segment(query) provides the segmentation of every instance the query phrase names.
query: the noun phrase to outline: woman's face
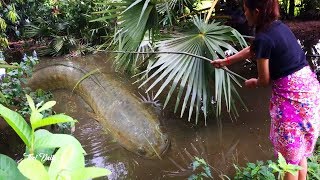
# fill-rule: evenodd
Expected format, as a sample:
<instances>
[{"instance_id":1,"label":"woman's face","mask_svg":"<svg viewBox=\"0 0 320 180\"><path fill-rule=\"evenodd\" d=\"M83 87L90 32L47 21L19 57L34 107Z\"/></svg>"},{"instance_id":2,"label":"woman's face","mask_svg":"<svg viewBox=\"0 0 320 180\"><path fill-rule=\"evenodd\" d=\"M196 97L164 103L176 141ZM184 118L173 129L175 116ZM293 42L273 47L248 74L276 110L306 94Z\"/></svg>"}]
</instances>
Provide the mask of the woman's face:
<instances>
[{"instance_id":1,"label":"woman's face","mask_svg":"<svg viewBox=\"0 0 320 180\"><path fill-rule=\"evenodd\" d=\"M253 12L249 10L245 4L244 2L244 13L248 22L248 25L251 26L255 25L256 23L257 18L258 14L257 10Z\"/></svg>"}]
</instances>

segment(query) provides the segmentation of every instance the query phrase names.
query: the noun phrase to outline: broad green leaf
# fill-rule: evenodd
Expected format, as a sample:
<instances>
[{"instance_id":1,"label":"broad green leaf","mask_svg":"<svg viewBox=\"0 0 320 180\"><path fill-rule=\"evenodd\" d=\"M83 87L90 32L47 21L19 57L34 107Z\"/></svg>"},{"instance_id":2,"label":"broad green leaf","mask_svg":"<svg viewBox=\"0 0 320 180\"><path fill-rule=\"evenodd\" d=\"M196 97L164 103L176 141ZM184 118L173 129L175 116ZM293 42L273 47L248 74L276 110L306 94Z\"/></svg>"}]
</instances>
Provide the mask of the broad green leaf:
<instances>
[{"instance_id":1,"label":"broad green leaf","mask_svg":"<svg viewBox=\"0 0 320 180\"><path fill-rule=\"evenodd\" d=\"M111 171L107 170L109 169L94 167L85 167L87 168L82 168L77 170L72 173L72 179L83 180L91 179L104 176L107 176L111 174Z\"/></svg>"},{"instance_id":2,"label":"broad green leaf","mask_svg":"<svg viewBox=\"0 0 320 180\"><path fill-rule=\"evenodd\" d=\"M2 154L0 154L0 179L6 180L7 179L22 180L26 179L20 172L17 167L18 165L14 160L7 156Z\"/></svg>"},{"instance_id":3,"label":"broad green leaf","mask_svg":"<svg viewBox=\"0 0 320 180\"><path fill-rule=\"evenodd\" d=\"M31 137L32 131L30 127L26 122L22 116L16 112L9 109L0 104L0 114L5 120L14 130L19 136L26 145L26 146L30 147L31 141Z\"/></svg>"},{"instance_id":4,"label":"broad green leaf","mask_svg":"<svg viewBox=\"0 0 320 180\"><path fill-rule=\"evenodd\" d=\"M269 163L269 167L273 169L277 172L281 172L281 169L274 163L270 164Z\"/></svg>"},{"instance_id":5,"label":"broad green leaf","mask_svg":"<svg viewBox=\"0 0 320 180\"><path fill-rule=\"evenodd\" d=\"M42 119L38 119L37 121L33 121L32 123L32 127L33 129L37 129L37 128L53 124L68 122L78 122L71 117L64 114L55 114L57 115L53 115Z\"/></svg>"},{"instance_id":6,"label":"broad green leaf","mask_svg":"<svg viewBox=\"0 0 320 180\"><path fill-rule=\"evenodd\" d=\"M145 11L147 8L149 4L150 0L145 0L144 4L142 8L140 16L138 21L137 26L139 25L144 13L145 13Z\"/></svg>"},{"instance_id":7,"label":"broad green leaf","mask_svg":"<svg viewBox=\"0 0 320 180\"><path fill-rule=\"evenodd\" d=\"M41 111L47 110L54 106L56 103L56 101L49 101L45 103L42 107L38 109L38 112L43 112Z\"/></svg>"},{"instance_id":8,"label":"broad green leaf","mask_svg":"<svg viewBox=\"0 0 320 180\"><path fill-rule=\"evenodd\" d=\"M49 132L49 131L42 129L40 129L35 132L35 136L34 149L38 149L49 148L49 149L56 148L60 148L69 145L73 145L76 149L85 154L85 152L80 143L76 138L70 135L66 134L55 134Z\"/></svg>"},{"instance_id":9,"label":"broad green leaf","mask_svg":"<svg viewBox=\"0 0 320 180\"><path fill-rule=\"evenodd\" d=\"M287 165L286 161L280 152L278 152L278 162L280 167L285 167Z\"/></svg>"},{"instance_id":10,"label":"broad green leaf","mask_svg":"<svg viewBox=\"0 0 320 180\"><path fill-rule=\"evenodd\" d=\"M26 94L27 101L29 105L29 107L30 107L32 112L36 111L36 108L34 102L30 96Z\"/></svg>"},{"instance_id":11,"label":"broad green leaf","mask_svg":"<svg viewBox=\"0 0 320 180\"><path fill-rule=\"evenodd\" d=\"M37 122L41 121L43 117L43 115L39 112L36 110L34 111L32 111L30 116L30 120L31 126L33 130L35 129L34 124Z\"/></svg>"},{"instance_id":12,"label":"broad green leaf","mask_svg":"<svg viewBox=\"0 0 320 180\"><path fill-rule=\"evenodd\" d=\"M260 170L260 166L258 166L254 168L251 172L251 176L255 176L258 172Z\"/></svg>"},{"instance_id":13,"label":"broad green leaf","mask_svg":"<svg viewBox=\"0 0 320 180\"><path fill-rule=\"evenodd\" d=\"M135 1L126 9L121 13L125 13L125 12L133 7L143 1L141 0L137 0Z\"/></svg>"},{"instance_id":14,"label":"broad green leaf","mask_svg":"<svg viewBox=\"0 0 320 180\"><path fill-rule=\"evenodd\" d=\"M49 180L49 176L45 168L41 162L35 159L30 158L26 158L19 163L18 168L22 174L28 178L28 179L35 180Z\"/></svg>"},{"instance_id":15,"label":"broad green leaf","mask_svg":"<svg viewBox=\"0 0 320 180\"><path fill-rule=\"evenodd\" d=\"M72 145L68 145L60 148L57 152L54 157L55 157L51 163L48 172L50 177L54 179L58 178L59 173L63 172L69 174L71 177L72 172L85 167L85 163L83 154L82 153L79 149Z\"/></svg>"},{"instance_id":16,"label":"broad green leaf","mask_svg":"<svg viewBox=\"0 0 320 180\"><path fill-rule=\"evenodd\" d=\"M34 149L33 154L34 157L39 161L44 164L45 162L50 161L51 161L51 160L53 156L52 156L55 151L56 148L36 148L38 149ZM26 153L25 151L24 157L26 157L30 155L30 151L26 146Z\"/></svg>"}]
</instances>

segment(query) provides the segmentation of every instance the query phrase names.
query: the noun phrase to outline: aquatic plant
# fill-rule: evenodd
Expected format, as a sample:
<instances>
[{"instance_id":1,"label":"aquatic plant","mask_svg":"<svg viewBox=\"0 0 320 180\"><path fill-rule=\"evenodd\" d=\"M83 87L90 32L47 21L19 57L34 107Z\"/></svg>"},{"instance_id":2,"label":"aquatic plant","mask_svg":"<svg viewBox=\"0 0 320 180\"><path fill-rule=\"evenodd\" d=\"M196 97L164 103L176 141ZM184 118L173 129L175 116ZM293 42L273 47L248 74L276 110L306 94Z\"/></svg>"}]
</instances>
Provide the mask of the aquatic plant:
<instances>
[{"instance_id":1,"label":"aquatic plant","mask_svg":"<svg viewBox=\"0 0 320 180\"><path fill-rule=\"evenodd\" d=\"M245 167L239 167L236 165L234 165L234 166L236 170L236 174L234 178L237 180L248 179L267 180L275 180L275 176L272 171L272 168L268 165L272 163L271 161L267 161L267 163L266 163L262 161L258 161L255 163L247 163L247 166Z\"/></svg>"},{"instance_id":2,"label":"aquatic plant","mask_svg":"<svg viewBox=\"0 0 320 180\"><path fill-rule=\"evenodd\" d=\"M28 94L26 96L29 106L31 110L30 121L31 126L29 126L22 116L16 112L11 110L0 104L0 115L13 129L26 145L26 151L24 154L25 158L18 163L18 168L23 175L29 179L49 179L65 178L76 179L85 179L103 176L110 174L110 171L106 169L91 167L87 168L85 167L84 156L85 152L80 143L77 139L70 135L64 134L53 134L46 130L42 129L37 129L39 128L54 124L66 122L77 122L72 118L63 114L58 114L43 118L42 112L50 108L57 103L54 101L50 101L43 104L37 104L37 106ZM4 177L11 179L21 178L20 173L15 169L16 165L14 161L5 156L1 155L0 158L0 170L0 180ZM50 166L47 168L42 164L50 160L51 160ZM58 151L54 154L57 147Z\"/></svg>"},{"instance_id":3,"label":"aquatic plant","mask_svg":"<svg viewBox=\"0 0 320 180\"><path fill-rule=\"evenodd\" d=\"M204 178L213 179L213 177L209 166L204 159L197 157L193 157L196 159L192 162L191 166L192 166L193 173L189 178L188 176L188 180L202 180Z\"/></svg>"}]
</instances>

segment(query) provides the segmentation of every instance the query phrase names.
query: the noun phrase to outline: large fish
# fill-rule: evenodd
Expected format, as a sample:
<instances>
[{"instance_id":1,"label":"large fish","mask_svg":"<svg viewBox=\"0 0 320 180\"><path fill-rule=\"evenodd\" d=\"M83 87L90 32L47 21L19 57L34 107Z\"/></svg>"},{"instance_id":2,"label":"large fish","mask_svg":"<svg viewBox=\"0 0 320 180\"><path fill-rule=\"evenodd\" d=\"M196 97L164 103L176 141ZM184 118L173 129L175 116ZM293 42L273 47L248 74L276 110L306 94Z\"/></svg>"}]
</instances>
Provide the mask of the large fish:
<instances>
[{"instance_id":1,"label":"large fish","mask_svg":"<svg viewBox=\"0 0 320 180\"><path fill-rule=\"evenodd\" d=\"M99 117L100 124L109 131L112 136L126 149L146 158L151 159L160 158L162 154L166 151L169 145L169 141L167 136L160 128L160 122L156 115L153 113L127 89L124 84L115 79L114 76L107 73L95 73L84 79L82 78L94 69L88 61L84 63L78 60L50 60L37 66L32 76L28 82L28 86L34 89L40 88L46 90L62 89L61 88L72 90L80 79L83 79L74 90L80 95Z\"/></svg>"}]
</instances>

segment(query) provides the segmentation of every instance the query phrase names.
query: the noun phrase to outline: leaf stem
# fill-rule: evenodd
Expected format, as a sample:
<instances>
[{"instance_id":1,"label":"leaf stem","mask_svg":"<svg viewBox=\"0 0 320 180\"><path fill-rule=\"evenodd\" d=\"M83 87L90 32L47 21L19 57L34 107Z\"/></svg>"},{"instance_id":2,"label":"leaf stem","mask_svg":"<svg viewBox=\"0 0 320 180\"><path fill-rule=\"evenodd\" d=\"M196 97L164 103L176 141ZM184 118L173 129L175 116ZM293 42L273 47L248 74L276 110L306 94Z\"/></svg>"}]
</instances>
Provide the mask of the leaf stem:
<instances>
[{"instance_id":1,"label":"leaf stem","mask_svg":"<svg viewBox=\"0 0 320 180\"><path fill-rule=\"evenodd\" d=\"M126 51L106 51L104 52L117 53L124 53L141 54L159 54L163 53L168 54L179 54L186 55L198 58L204 60L205 60L211 63L213 61L210 59L205 57L190 53L184 52L180 52L166 51L150 52L142 52ZM239 78L244 81L248 80L247 79L238 74L237 74L230 70L226 67L224 67L220 68L227 72Z\"/></svg>"}]
</instances>

